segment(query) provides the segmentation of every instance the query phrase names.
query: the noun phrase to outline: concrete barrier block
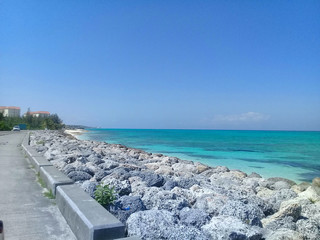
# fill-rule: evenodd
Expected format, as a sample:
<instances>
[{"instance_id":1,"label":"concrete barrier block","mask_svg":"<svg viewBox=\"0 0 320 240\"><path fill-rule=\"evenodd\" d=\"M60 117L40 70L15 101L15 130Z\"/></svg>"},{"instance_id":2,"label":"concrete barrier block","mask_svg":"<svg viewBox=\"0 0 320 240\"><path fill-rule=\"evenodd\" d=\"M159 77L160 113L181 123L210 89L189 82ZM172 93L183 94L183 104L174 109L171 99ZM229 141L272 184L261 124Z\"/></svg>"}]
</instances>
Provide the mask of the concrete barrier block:
<instances>
[{"instance_id":1,"label":"concrete barrier block","mask_svg":"<svg viewBox=\"0 0 320 240\"><path fill-rule=\"evenodd\" d=\"M40 167L40 176L44 181L45 182L47 187L51 190L54 195L56 195L56 190L57 186L64 185L72 184L75 182L69 178L68 177L53 166L42 166L44 167Z\"/></svg>"},{"instance_id":2,"label":"concrete barrier block","mask_svg":"<svg viewBox=\"0 0 320 240\"><path fill-rule=\"evenodd\" d=\"M40 172L40 168L42 167L49 166L54 166L47 160L45 160L47 159L41 156L39 156L33 157L33 156L29 158L30 160L30 161L35 168L37 172Z\"/></svg>"},{"instance_id":3,"label":"concrete barrier block","mask_svg":"<svg viewBox=\"0 0 320 240\"><path fill-rule=\"evenodd\" d=\"M36 157L40 156L42 157L43 155L39 153L30 146L28 145L24 145L23 143L23 147L26 152L29 156L34 156L32 157L38 156Z\"/></svg>"},{"instance_id":4,"label":"concrete barrier block","mask_svg":"<svg viewBox=\"0 0 320 240\"><path fill-rule=\"evenodd\" d=\"M62 214L68 223L74 233L79 240L102 240L123 238L125 235L125 226L116 218L86 193L76 185L57 186L56 202Z\"/></svg>"}]
</instances>

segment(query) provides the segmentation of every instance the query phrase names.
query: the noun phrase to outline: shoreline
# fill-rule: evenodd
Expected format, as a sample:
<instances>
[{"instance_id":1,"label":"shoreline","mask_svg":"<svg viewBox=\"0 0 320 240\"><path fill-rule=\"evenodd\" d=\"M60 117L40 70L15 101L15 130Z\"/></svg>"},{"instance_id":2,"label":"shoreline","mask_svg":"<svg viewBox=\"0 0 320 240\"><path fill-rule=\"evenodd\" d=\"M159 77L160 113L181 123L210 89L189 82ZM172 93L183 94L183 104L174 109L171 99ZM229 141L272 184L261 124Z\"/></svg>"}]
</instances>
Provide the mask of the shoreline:
<instances>
[{"instance_id":1,"label":"shoreline","mask_svg":"<svg viewBox=\"0 0 320 240\"><path fill-rule=\"evenodd\" d=\"M110 144L103 142L75 139L71 139L54 131L35 131L31 136L31 145L57 168L79 184L82 188L92 196L95 188L99 184L106 184L115 188L118 194L117 199L110 211L121 221L126 224L129 236L137 235L144 239L158 239L154 236L174 239L170 234L174 233L177 239L215 239L219 237L227 239L232 232L245 235L248 239L253 236L257 239L276 239L271 236L306 236L313 239L304 226L312 221L320 222L320 179L315 179L313 184L305 183L297 185L293 181L282 178L273 178L265 179L255 173L249 175L238 170L231 170L223 166L212 167L196 162L183 160L161 154L151 153L117 144ZM159 225L149 222L153 218L160 224L167 224L159 229ZM320 231L316 233L316 237L320 236ZM124 209L129 207L130 211Z\"/></svg>"},{"instance_id":2,"label":"shoreline","mask_svg":"<svg viewBox=\"0 0 320 240\"><path fill-rule=\"evenodd\" d=\"M73 137L77 137L75 136L81 135L86 132L88 132L88 130L82 129L68 129L64 130L64 133L72 136ZM80 140L79 138L78 140Z\"/></svg>"},{"instance_id":3,"label":"shoreline","mask_svg":"<svg viewBox=\"0 0 320 240\"><path fill-rule=\"evenodd\" d=\"M273 148L263 148L256 150L255 146L246 145L247 142L240 146L224 143L220 146L231 150L222 150L216 149L217 153L210 152L216 150L202 150L202 146L197 143L197 138L192 137L197 135L190 133L191 138L195 140L195 147L188 145L188 142L183 142L186 149L180 150L178 145L169 141L175 141L175 137L171 138L172 132L169 138L160 139L166 144L172 145L157 144L156 141L151 140L147 142L142 138L140 139L135 131L148 129L130 129L133 130L132 134L129 128L128 133L121 133L121 138L115 133L113 140L108 139L104 139L97 140L112 144L121 144L134 149L141 150L152 153L159 153L171 157L176 157L183 160L197 162L213 167L218 166L226 166L230 169L239 170L249 175L253 172L257 173L264 178L269 178L281 176L284 178L289 179L297 183L307 182L311 182L314 177L320 176L320 172L312 166L316 166L313 159L307 156L301 155L301 152L297 152L292 148L278 150ZM90 132L99 133L99 129L87 129L88 134L74 135L77 139L95 141L95 135L91 136ZM150 138L157 139L158 134L153 134L151 130L151 133L147 132L146 138ZM299 154L302 158L306 157L306 162L302 161L295 161ZM288 160L284 160L283 154L289 155ZM253 139L256 139L259 135L253 135ZM268 135L268 137L275 138L275 135ZM237 137L243 135L235 133ZM279 135L284 142L283 135ZM306 150L314 150L306 147ZM162 132L167 130L159 129ZM271 152L276 154L271 156ZM289 161L293 161L291 166ZM249 149L248 151L241 149ZM301 142L303 139L296 142ZM178 132L177 135L182 134ZM103 134L104 130L100 133ZM102 134L100 138L104 136ZM248 153L243 153L247 151ZM188 135L189 133L184 134Z\"/></svg>"}]
</instances>

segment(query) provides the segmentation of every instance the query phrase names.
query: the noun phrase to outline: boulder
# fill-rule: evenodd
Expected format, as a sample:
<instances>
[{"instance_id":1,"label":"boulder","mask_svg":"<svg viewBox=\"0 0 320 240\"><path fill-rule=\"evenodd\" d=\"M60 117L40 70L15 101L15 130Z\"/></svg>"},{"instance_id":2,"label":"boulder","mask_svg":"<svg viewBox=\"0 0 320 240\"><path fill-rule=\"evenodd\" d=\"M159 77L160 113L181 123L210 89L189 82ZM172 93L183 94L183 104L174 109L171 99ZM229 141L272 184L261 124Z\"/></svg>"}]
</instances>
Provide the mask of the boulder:
<instances>
[{"instance_id":1,"label":"boulder","mask_svg":"<svg viewBox=\"0 0 320 240\"><path fill-rule=\"evenodd\" d=\"M94 171L89 168L85 166L82 165L77 167L76 166L75 171L80 171L85 172L92 176L95 174Z\"/></svg>"},{"instance_id":2,"label":"boulder","mask_svg":"<svg viewBox=\"0 0 320 240\"><path fill-rule=\"evenodd\" d=\"M159 163L146 163L145 166L149 169L154 171L158 169L159 167Z\"/></svg>"},{"instance_id":3,"label":"boulder","mask_svg":"<svg viewBox=\"0 0 320 240\"><path fill-rule=\"evenodd\" d=\"M142 176L143 181L145 181L148 187L159 187L163 186L164 182L165 184L165 180L161 175L157 174L149 173L144 173L143 178Z\"/></svg>"},{"instance_id":4,"label":"boulder","mask_svg":"<svg viewBox=\"0 0 320 240\"><path fill-rule=\"evenodd\" d=\"M290 188L298 194L304 191L309 187L311 186L311 184L307 182L302 182L302 183L295 185L294 185Z\"/></svg>"},{"instance_id":5,"label":"boulder","mask_svg":"<svg viewBox=\"0 0 320 240\"><path fill-rule=\"evenodd\" d=\"M96 171L94 176L96 181L98 181L98 182L102 180L104 177L108 175L108 172L103 170L98 170L100 171Z\"/></svg>"},{"instance_id":6,"label":"boulder","mask_svg":"<svg viewBox=\"0 0 320 240\"><path fill-rule=\"evenodd\" d=\"M265 200L271 204L273 209L275 212L278 211L282 202L285 201L295 198L298 196L293 190L289 189L283 189L279 190L275 190L270 197L264 198L264 200Z\"/></svg>"},{"instance_id":7,"label":"boulder","mask_svg":"<svg viewBox=\"0 0 320 240\"><path fill-rule=\"evenodd\" d=\"M123 196L116 200L112 206L111 206L109 211L114 215L122 222L125 224L130 215L136 212L142 211L146 210L146 208L142 201L140 197L136 196Z\"/></svg>"},{"instance_id":8,"label":"boulder","mask_svg":"<svg viewBox=\"0 0 320 240\"><path fill-rule=\"evenodd\" d=\"M249 176L248 174L248 178L261 178L263 177L259 174L255 172L252 172Z\"/></svg>"},{"instance_id":9,"label":"boulder","mask_svg":"<svg viewBox=\"0 0 320 240\"><path fill-rule=\"evenodd\" d=\"M100 156L95 154L90 155L87 159L88 161L93 163L97 165L104 163L104 159L103 161Z\"/></svg>"},{"instance_id":10,"label":"boulder","mask_svg":"<svg viewBox=\"0 0 320 240\"><path fill-rule=\"evenodd\" d=\"M227 200L228 199L222 196L215 196L211 194L205 194L198 198L197 199L193 207L197 209L201 209L212 216L214 216L218 215L222 207L226 204Z\"/></svg>"},{"instance_id":11,"label":"boulder","mask_svg":"<svg viewBox=\"0 0 320 240\"><path fill-rule=\"evenodd\" d=\"M83 182L81 186L82 189L86 192L93 198L95 198L94 191L95 193L96 188L99 184L96 182L94 182L87 180Z\"/></svg>"},{"instance_id":12,"label":"boulder","mask_svg":"<svg viewBox=\"0 0 320 240\"><path fill-rule=\"evenodd\" d=\"M304 240L303 236L298 232L296 231L285 228L281 228L275 231L271 231L264 235L264 238L267 240Z\"/></svg>"},{"instance_id":13,"label":"boulder","mask_svg":"<svg viewBox=\"0 0 320 240\"><path fill-rule=\"evenodd\" d=\"M113 187L116 194L120 195L118 196L129 195L131 192L131 186L129 181L127 180L123 180L123 181L107 176L101 180L101 183L102 181L103 185L107 185L112 188Z\"/></svg>"},{"instance_id":14,"label":"boulder","mask_svg":"<svg viewBox=\"0 0 320 240\"><path fill-rule=\"evenodd\" d=\"M171 213L165 210L148 210L144 211L141 211L134 213L128 218L126 223L127 225L128 236L138 236L144 239L165 239L162 237L168 235L167 231L173 228L177 222L177 218Z\"/></svg>"},{"instance_id":15,"label":"boulder","mask_svg":"<svg viewBox=\"0 0 320 240\"><path fill-rule=\"evenodd\" d=\"M139 196L141 197L145 194L147 186L145 182L139 177L137 176L133 176L135 177L131 177L127 180L130 182L131 186L132 195Z\"/></svg>"},{"instance_id":16,"label":"boulder","mask_svg":"<svg viewBox=\"0 0 320 240\"><path fill-rule=\"evenodd\" d=\"M320 201L320 195L318 195L318 194L315 187L311 186L307 188L308 189L298 194L299 197L302 198L308 199L313 202L313 203L318 202Z\"/></svg>"},{"instance_id":17,"label":"boulder","mask_svg":"<svg viewBox=\"0 0 320 240\"><path fill-rule=\"evenodd\" d=\"M162 191L157 188L153 187L149 188L142 198L143 201L147 209L164 209L173 212L180 210L185 207L189 207L189 202L184 198L173 193L169 191Z\"/></svg>"},{"instance_id":18,"label":"boulder","mask_svg":"<svg viewBox=\"0 0 320 240\"><path fill-rule=\"evenodd\" d=\"M284 181L278 181L276 182L270 186L270 189L274 190L289 189L291 188L291 186L288 182Z\"/></svg>"},{"instance_id":19,"label":"boulder","mask_svg":"<svg viewBox=\"0 0 320 240\"><path fill-rule=\"evenodd\" d=\"M164 191L165 190L169 190L169 191L173 189L174 187L178 186L178 183L177 182L172 180L170 180L166 181L166 182L163 186Z\"/></svg>"},{"instance_id":20,"label":"boulder","mask_svg":"<svg viewBox=\"0 0 320 240\"><path fill-rule=\"evenodd\" d=\"M218 216L212 218L208 224L202 226L202 230L210 235L211 239L216 240L230 239L234 240L239 239L244 239L242 240L248 239L257 240L262 239L262 230L256 226L252 227L244 223L240 220L234 217L228 216Z\"/></svg>"},{"instance_id":21,"label":"boulder","mask_svg":"<svg viewBox=\"0 0 320 240\"><path fill-rule=\"evenodd\" d=\"M176 180L178 184L178 186L185 189L189 189L191 187L196 184L199 184L199 181L194 178L177 178Z\"/></svg>"},{"instance_id":22,"label":"boulder","mask_svg":"<svg viewBox=\"0 0 320 240\"><path fill-rule=\"evenodd\" d=\"M199 174L200 174L205 171L209 169L210 169L210 167L201 163L197 162L195 163L196 169L196 173Z\"/></svg>"},{"instance_id":23,"label":"boulder","mask_svg":"<svg viewBox=\"0 0 320 240\"><path fill-rule=\"evenodd\" d=\"M188 201L185 198L177 196L177 195L169 191L167 191L154 187L150 187L146 192L142 198L143 201L147 209L164 209L173 212L177 212L175 211L180 210L185 207L188 207L189 205Z\"/></svg>"},{"instance_id":24,"label":"boulder","mask_svg":"<svg viewBox=\"0 0 320 240\"><path fill-rule=\"evenodd\" d=\"M296 230L296 223L294 222L294 218L291 216L287 216L270 222L265 225L264 227L272 231L277 231L279 229L283 229Z\"/></svg>"},{"instance_id":25,"label":"boulder","mask_svg":"<svg viewBox=\"0 0 320 240\"><path fill-rule=\"evenodd\" d=\"M261 220L261 221L264 227L271 223L282 219L286 217L292 217L294 222L298 220L298 219L301 215L301 208L300 204L296 203L292 203L287 205L286 205L277 212L274 214L268 217Z\"/></svg>"},{"instance_id":26,"label":"boulder","mask_svg":"<svg viewBox=\"0 0 320 240\"><path fill-rule=\"evenodd\" d=\"M313 240L319 240L320 238L320 222L316 221L312 219L300 219L302 220L298 220L296 224L297 228L297 231L302 235L304 239Z\"/></svg>"},{"instance_id":27,"label":"boulder","mask_svg":"<svg viewBox=\"0 0 320 240\"><path fill-rule=\"evenodd\" d=\"M99 165L100 168L104 170L110 170L115 168L119 166L119 163L116 162L111 160L105 160L105 162L100 164Z\"/></svg>"},{"instance_id":28,"label":"boulder","mask_svg":"<svg viewBox=\"0 0 320 240\"><path fill-rule=\"evenodd\" d=\"M111 170L108 170L107 173L108 174L110 178L114 178L122 181L123 180L128 180L132 175L128 172L126 168L118 167Z\"/></svg>"},{"instance_id":29,"label":"boulder","mask_svg":"<svg viewBox=\"0 0 320 240\"><path fill-rule=\"evenodd\" d=\"M245 223L251 225L259 226L262 227L261 221L260 220L265 217L264 213L263 212L259 207L255 205L250 203L246 204L240 201L229 200L221 209L220 208L219 215L233 216L241 220Z\"/></svg>"},{"instance_id":30,"label":"boulder","mask_svg":"<svg viewBox=\"0 0 320 240\"><path fill-rule=\"evenodd\" d=\"M174 175L174 171L173 171L172 167L165 165L160 165L158 169L156 170L155 171L156 174L171 176L173 176Z\"/></svg>"},{"instance_id":31,"label":"boulder","mask_svg":"<svg viewBox=\"0 0 320 240\"><path fill-rule=\"evenodd\" d=\"M91 179L92 177L91 175L85 172L79 171L71 171L67 176L76 182L77 181L83 181Z\"/></svg>"},{"instance_id":32,"label":"boulder","mask_svg":"<svg viewBox=\"0 0 320 240\"><path fill-rule=\"evenodd\" d=\"M177 225L177 218L171 213L165 210L147 210L134 213L128 218L127 223L128 236L137 236L143 239L153 240L154 239L190 239L205 240L209 240L208 236L197 228Z\"/></svg>"},{"instance_id":33,"label":"boulder","mask_svg":"<svg viewBox=\"0 0 320 240\"><path fill-rule=\"evenodd\" d=\"M315 187L320 187L320 177L317 177L313 179L312 182L312 186Z\"/></svg>"},{"instance_id":34,"label":"boulder","mask_svg":"<svg viewBox=\"0 0 320 240\"><path fill-rule=\"evenodd\" d=\"M198 228L199 228L209 222L210 218L208 213L204 212L203 210L197 209L184 208L179 212L179 216L180 222L181 223L187 226L192 226Z\"/></svg>"}]
</instances>

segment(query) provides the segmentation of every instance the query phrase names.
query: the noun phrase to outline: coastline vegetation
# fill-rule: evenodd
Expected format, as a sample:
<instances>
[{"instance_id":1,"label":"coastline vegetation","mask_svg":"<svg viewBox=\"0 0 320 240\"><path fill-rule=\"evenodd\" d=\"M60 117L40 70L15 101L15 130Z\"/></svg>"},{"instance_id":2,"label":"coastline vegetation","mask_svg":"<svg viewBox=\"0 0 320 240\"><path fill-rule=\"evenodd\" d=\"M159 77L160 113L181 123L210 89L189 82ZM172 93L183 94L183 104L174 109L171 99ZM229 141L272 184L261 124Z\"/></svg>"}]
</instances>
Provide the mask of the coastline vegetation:
<instances>
[{"instance_id":1,"label":"coastline vegetation","mask_svg":"<svg viewBox=\"0 0 320 240\"><path fill-rule=\"evenodd\" d=\"M114 190L114 187L109 187L109 185L98 185L94 193L96 201L106 208L108 208L110 204L113 204L116 199L116 194Z\"/></svg>"},{"instance_id":2,"label":"coastline vegetation","mask_svg":"<svg viewBox=\"0 0 320 240\"><path fill-rule=\"evenodd\" d=\"M53 114L49 116L45 117L38 117L30 115L28 115L24 117L5 117L1 112L0 115L0 131L8 131L12 129L15 125L24 124L26 124L26 128L29 130L48 129L53 130L57 130L61 129L65 126L62 121L57 114Z\"/></svg>"}]
</instances>

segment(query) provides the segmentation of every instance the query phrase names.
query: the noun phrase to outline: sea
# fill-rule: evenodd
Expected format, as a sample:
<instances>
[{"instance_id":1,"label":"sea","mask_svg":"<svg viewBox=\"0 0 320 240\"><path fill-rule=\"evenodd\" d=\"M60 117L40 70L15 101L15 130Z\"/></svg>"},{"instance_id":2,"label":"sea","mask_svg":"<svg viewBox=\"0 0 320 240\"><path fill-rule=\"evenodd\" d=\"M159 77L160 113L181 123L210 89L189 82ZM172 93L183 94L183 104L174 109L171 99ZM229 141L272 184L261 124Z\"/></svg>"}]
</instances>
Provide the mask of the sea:
<instances>
[{"instance_id":1,"label":"sea","mask_svg":"<svg viewBox=\"0 0 320 240\"><path fill-rule=\"evenodd\" d=\"M100 141L125 145L128 147L141 149L153 153L161 153L165 155L177 157L181 159L199 162L212 166L226 166L230 169L237 169L245 172L248 174L255 172L265 178L274 177L281 177L293 180L298 183L306 181L311 182L313 178L320 177L320 132L284 131L260 131L216 130L187 130L143 129L87 129L88 131L78 137L79 139Z\"/></svg>"}]
</instances>

